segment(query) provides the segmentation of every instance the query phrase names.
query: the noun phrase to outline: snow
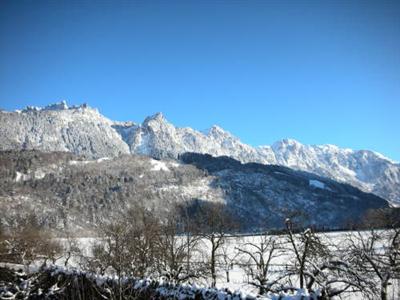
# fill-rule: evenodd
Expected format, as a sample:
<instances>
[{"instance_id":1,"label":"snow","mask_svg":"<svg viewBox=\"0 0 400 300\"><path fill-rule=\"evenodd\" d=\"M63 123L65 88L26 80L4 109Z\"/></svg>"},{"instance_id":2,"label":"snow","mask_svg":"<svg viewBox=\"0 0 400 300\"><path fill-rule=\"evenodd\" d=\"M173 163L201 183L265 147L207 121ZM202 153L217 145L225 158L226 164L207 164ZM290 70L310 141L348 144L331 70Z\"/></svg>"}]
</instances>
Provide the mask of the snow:
<instances>
[{"instance_id":1,"label":"snow","mask_svg":"<svg viewBox=\"0 0 400 300\"><path fill-rule=\"evenodd\" d=\"M25 181L29 179L29 176L26 174L16 171L16 175L15 180L16 182Z\"/></svg>"},{"instance_id":2,"label":"snow","mask_svg":"<svg viewBox=\"0 0 400 300\"><path fill-rule=\"evenodd\" d=\"M92 161L80 161L72 160L68 162L70 166L71 165L84 165L89 163Z\"/></svg>"},{"instance_id":3,"label":"snow","mask_svg":"<svg viewBox=\"0 0 400 300\"><path fill-rule=\"evenodd\" d=\"M36 170L34 173L34 177L37 179L43 179L45 177L46 173L42 170L38 169L40 170Z\"/></svg>"},{"instance_id":4,"label":"snow","mask_svg":"<svg viewBox=\"0 0 400 300\"><path fill-rule=\"evenodd\" d=\"M374 151L370 151L374 154L379 158L383 160L386 160L393 164L396 164L400 162L391 159L378 152Z\"/></svg>"},{"instance_id":5,"label":"snow","mask_svg":"<svg viewBox=\"0 0 400 300\"><path fill-rule=\"evenodd\" d=\"M99 163L112 159L109 157L104 157L94 160L81 160L83 161L72 160L67 163L70 165L84 165L92 163Z\"/></svg>"},{"instance_id":6,"label":"snow","mask_svg":"<svg viewBox=\"0 0 400 300\"><path fill-rule=\"evenodd\" d=\"M103 157L98 159L97 158L96 162L101 162L106 161L112 159L109 157Z\"/></svg>"},{"instance_id":7,"label":"snow","mask_svg":"<svg viewBox=\"0 0 400 300\"><path fill-rule=\"evenodd\" d=\"M151 171L165 171L169 172L170 171L165 162L152 159L150 162L152 166Z\"/></svg>"},{"instance_id":8,"label":"snow","mask_svg":"<svg viewBox=\"0 0 400 300\"><path fill-rule=\"evenodd\" d=\"M157 192L158 191L165 193L174 192L178 191L183 198L188 199L200 199L217 203L225 203L224 196L225 196L223 190L218 188L214 188L212 185L213 177L210 178L202 178L198 180L192 181L186 185L178 185L172 184L157 188Z\"/></svg>"},{"instance_id":9,"label":"snow","mask_svg":"<svg viewBox=\"0 0 400 300\"><path fill-rule=\"evenodd\" d=\"M43 179L46 175L46 174L52 170L60 170L60 167L54 164L53 164L43 168L42 168L32 171L34 170L27 170L27 174L16 171L15 174L15 182L27 181L33 178L38 180Z\"/></svg>"},{"instance_id":10,"label":"snow","mask_svg":"<svg viewBox=\"0 0 400 300\"><path fill-rule=\"evenodd\" d=\"M326 189L325 184L322 182L318 180L309 180L309 186L316 188L322 189Z\"/></svg>"},{"instance_id":11,"label":"snow","mask_svg":"<svg viewBox=\"0 0 400 300\"><path fill-rule=\"evenodd\" d=\"M134 290L143 291L147 290L157 298L174 299L213 299L224 300L245 299L276 300L280 299L293 300L309 300L313 299L306 291L300 290L293 292L274 294L270 293L263 296L241 290L232 290L228 288L212 288L199 286L195 284L178 284L176 285L162 279L157 280L150 278L146 278L140 279L128 277L123 277L121 283L131 285ZM37 285L36 295L53 298L57 292L62 292L62 287L58 285L63 283L58 280L62 277L67 280L73 279L77 280L81 276L92 282L100 288L104 290L109 288L110 281L116 283L118 279L117 276L100 275L73 268L67 268L53 265L30 271L31 275L42 271L48 279L52 281L53 285L45 289L40 281L30 278L24 279L17 289L15 285L2 286L0 290L0 299L14 299L18 291L22 288L24 292L33 292L31 296L35 295L35 288L29 291L29 288Z\"/></svg>"}]
</instances>

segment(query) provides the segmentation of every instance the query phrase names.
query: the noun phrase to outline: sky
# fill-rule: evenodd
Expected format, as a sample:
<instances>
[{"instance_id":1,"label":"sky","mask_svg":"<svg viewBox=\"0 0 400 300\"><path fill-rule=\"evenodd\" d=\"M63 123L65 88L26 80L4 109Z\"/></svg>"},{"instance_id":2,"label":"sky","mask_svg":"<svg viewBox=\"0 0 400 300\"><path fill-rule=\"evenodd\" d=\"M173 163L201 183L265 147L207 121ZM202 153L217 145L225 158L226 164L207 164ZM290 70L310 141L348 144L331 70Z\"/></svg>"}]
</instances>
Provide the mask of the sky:
<instances>
[{"instance_id":1,"label":"sky","mask_svg":"<svg viewBox=\"0 0 400 300\"><path fill-rule=\"evenodd\" d=\"M0 107L7 110L15 110L29 105L42 106L62 100L72 104L87 103L112 120L141 122L147 116L161 111L173 125L203 130L216 124L236 135L244 142L254 146L271 144L283 138L293 138L305 144L334 144L345 148L374 150L400 162L400 1L303 0L281 1L213 1L209 0L187 1L13 1L1 0L0 5Z\"/></svg>"}]
</instances>

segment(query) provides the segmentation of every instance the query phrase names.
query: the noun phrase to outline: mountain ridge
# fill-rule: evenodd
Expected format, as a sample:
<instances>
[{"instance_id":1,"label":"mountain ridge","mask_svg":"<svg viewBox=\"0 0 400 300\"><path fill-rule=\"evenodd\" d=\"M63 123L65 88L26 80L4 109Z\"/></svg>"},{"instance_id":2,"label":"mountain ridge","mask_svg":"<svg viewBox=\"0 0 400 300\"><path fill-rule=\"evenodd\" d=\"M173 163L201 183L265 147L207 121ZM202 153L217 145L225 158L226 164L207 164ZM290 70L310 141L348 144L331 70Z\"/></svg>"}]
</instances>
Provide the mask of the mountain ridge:
<instances>
[{"instance_id":1,"label":"mountain ridge","mask_svg":"<svg viewBox=\"0 0 400 300\"><path fill-rule=\"evenodd\" d=\"M293 139L283 139L270 145L253 147L242 142L231 133L216 125L203 132L187 127L179 128L170 123L161 112L148 117L141 123L129 121L119 122L110 120L86 104L69 108L65 101L41 108L29 107L21 111L0 113L0 150L37 149L43 151L66 151L93 158L114 157L123 154L137 154L146 155L156 158L177 158L181 153L190 152L209 154L215 156L229 156L244 163L251 162L280 165L313 173L355 186L365 191L374 193L394 203L400 203L400 164L376 152L368 150L354 150L342 148L330 144L322 145L305 145Z\"/></svg>"}]
</instances>

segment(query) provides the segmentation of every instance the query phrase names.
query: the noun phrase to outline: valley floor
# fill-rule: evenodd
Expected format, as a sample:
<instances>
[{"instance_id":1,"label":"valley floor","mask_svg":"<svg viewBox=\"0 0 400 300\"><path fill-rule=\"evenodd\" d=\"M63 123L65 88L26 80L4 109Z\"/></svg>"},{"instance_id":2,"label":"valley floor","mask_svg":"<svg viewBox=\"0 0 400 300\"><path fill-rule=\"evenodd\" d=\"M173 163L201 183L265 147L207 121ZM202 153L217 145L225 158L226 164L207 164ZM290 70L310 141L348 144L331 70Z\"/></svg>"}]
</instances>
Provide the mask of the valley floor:
<instances>
[{"instance_id":1,"label":"valley floor","mask_svg":"<svg viewBox=\"0 0 400 300\"><path fill-rule=\"evenodd\" d=\"M261 297L258 294L258 288L251 284L252 280L249 271L249 263L245 261L238 253L238 249L249 249L249 245L256 245L261 243L262 236L256 235L250 236L228 237L225 242L222 251L224 255L221 255L217 265L218 273L216 286L220 291L206 288L210 286L211 278L207 278L192 280L193 286L185 284L183 285L184 289L173 287L171 291L165 292L172 286L161 284L160 289L152 292L159 293L164 293L165 299L191 299L189 295L205 294L209 295L198 299L231 299L227 296L237 295L235 299L304 299L310 299L306 294L301 292L297 294L284 296L275 294L268 294ZM87 258L92 256L92 245L102 243L102 240L97 238L75 238L81 250L81 255L71 258L67 270L63 266L65 261L63 257L55 262L59 266L52 270L52 274L57 273L69 275L74 274L87 274L84 272L78 271L83 259ZM319 238L330 242L335 245L342 245L341 249L346 249L346 245L349 237L359 233L351 232L335 232L333 233L322 233L318 234ZM285 270L287 262L294 258L287 254L277 256L272 260L269 273L271 278L281 275ZM389 287L388 294L388 299L400 299L400 279L392 279ZM112 272L104 277L97 276L87 273L89 277L97 283L116 279ZM352 299L359 300L366 298L359 293L353 293L349 294L342 294L339 299ZM14 299L6 297L4 279L0 278L3 282L0 291L1 299ZM36 262L36 264L31 265L29 271L33 274L39 270L41 262ZM19 269L24 267L20 265L2 264L1 267L8 267L12 269ZM207 252L210 246L206 241L202 241L203 252ZM280 236L276 238L281 241L287 237ZM61 243L66 243L66 240L60 239ZM152 286L149 279L146 284ZM360 234L363 235L368 234L368 231ZM28 285L34 285L31 281ZM58 286L52 288L58 290ZM8 291L11 298L12 293ZM382 247L382 245L377 245L377 247ZM191 262L193 265L197 262ZM136 285L138 281L134 281Z\"/></svg>"}]
</instances>

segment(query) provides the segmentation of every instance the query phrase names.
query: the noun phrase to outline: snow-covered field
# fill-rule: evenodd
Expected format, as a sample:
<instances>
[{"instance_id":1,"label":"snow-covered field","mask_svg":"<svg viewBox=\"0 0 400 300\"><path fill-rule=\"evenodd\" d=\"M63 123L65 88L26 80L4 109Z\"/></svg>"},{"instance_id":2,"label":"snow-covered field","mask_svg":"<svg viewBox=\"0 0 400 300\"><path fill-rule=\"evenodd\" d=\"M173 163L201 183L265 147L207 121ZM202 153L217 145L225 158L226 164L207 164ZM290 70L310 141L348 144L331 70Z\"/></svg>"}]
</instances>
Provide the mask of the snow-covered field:
<instances>
[{"instance_id":1,"label":"snow-covered field","mask_svg":"<svg viewBox=\"0 0 400 300\"><path fill-rule=\"evenodd\" d=\"M251 251L249 244L260 244L262 236L256 235L248 236L228 237L219 252L220 253L218 267L217 288L227 288L233 291L239 290L244 293L253 295L257 295L258 289L250 284L251 278L246 271L243 254L242 257L237 249L246 249ZM333 245L338 246L345 251L349 235L353 235L358 234L353 232L335 232L331 233L323 233L317 234L322 240L328 242ZM292 257L288 253L278 256L272 259L270 272L272 276L277 276L282 273L284 266ZM95 238L78 238L77 240L79 247L82 251L82 256L91 257L91 246L102 241ZM400 299L400 280L393 280L389 290L389 299ZM363 295L357 294L348 294L339 299L364 299ZM201 245L202 253L208 253L210 246L206 240L202 240ZM211 282L211 278L210 280L194 282L200 286L209 286ZM71 264L78 267L79 258L71 258ZM287 237L279 236L276 240L281 241ZM64 261L61 260L57 262L62 265Z\"/></svg>"}]
</instances>

